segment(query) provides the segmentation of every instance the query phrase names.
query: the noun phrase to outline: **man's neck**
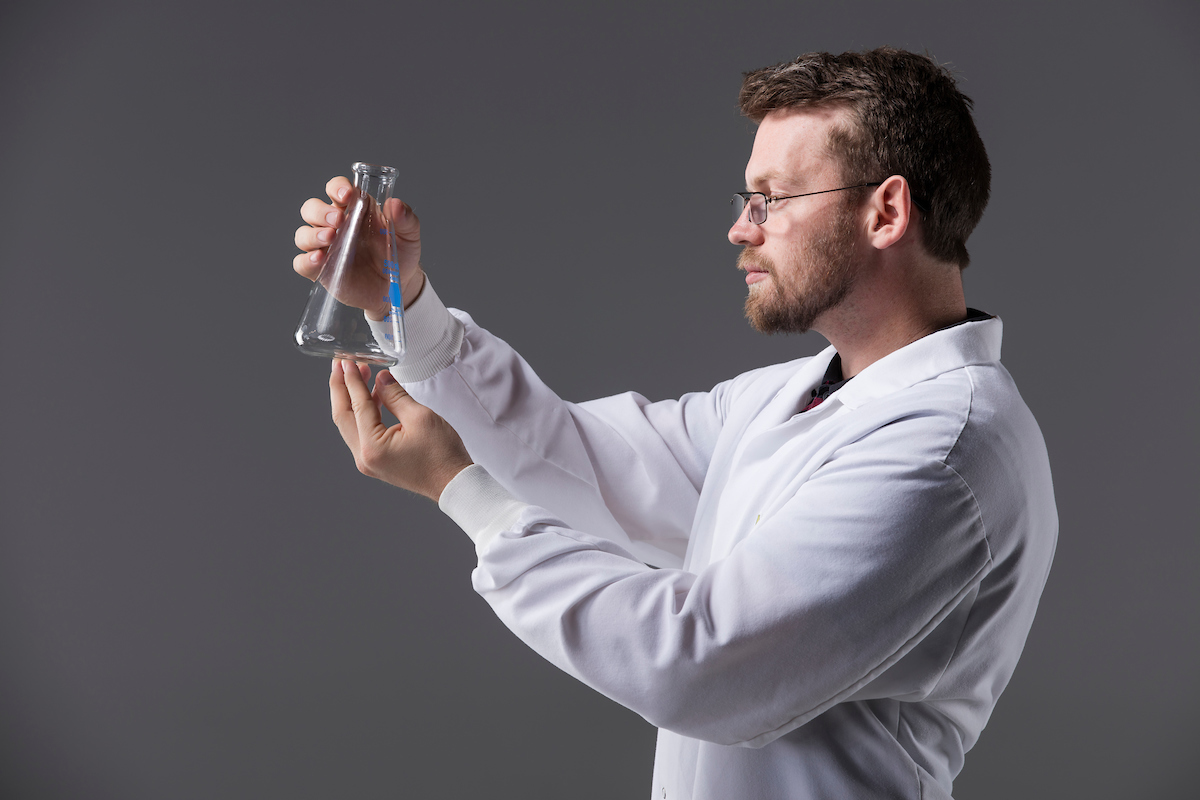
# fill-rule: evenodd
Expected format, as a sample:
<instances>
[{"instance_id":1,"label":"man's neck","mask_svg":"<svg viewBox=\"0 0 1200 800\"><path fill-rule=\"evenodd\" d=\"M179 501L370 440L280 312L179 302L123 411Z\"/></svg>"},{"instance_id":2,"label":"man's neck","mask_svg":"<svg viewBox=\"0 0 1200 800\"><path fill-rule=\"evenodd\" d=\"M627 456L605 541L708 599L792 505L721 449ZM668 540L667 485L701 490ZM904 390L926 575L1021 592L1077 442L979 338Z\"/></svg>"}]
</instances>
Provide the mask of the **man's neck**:
<instances>
[{"instance_id":1,"label":"man's neck","mask_svg":"<svg viewBox=\"0 0 1200 800\"><path fill-rule=\"evenodd\" d=\"M965 319L967 311L959 270L955 267L951 270L936 268L868 272L841 304L822 315L813 328L827 338L841 356L843 377L851 378L879 359L937 330Z\"/></svg>"}]
</instances>

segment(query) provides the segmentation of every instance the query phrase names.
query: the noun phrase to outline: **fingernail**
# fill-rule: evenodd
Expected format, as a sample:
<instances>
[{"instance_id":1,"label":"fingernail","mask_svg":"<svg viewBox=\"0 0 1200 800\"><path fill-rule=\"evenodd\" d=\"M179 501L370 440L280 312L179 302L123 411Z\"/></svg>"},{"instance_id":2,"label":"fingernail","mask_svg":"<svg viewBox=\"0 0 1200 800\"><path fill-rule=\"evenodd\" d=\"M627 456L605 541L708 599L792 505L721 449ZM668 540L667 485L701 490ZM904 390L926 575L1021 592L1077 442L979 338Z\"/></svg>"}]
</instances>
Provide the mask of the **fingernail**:
<instances>
[{"instance_id":1,"label":"fingernail","mask_svg":"<svg viewBox=\"0 0 1200 800\"><path fill-rule=\"evenodd\" d=\"M349 189L345 187L339 190L338 195L339 200L343 199L347 196Z\"/></svg>"},{"instance_id":2,"label":"fingernail","mask_svg":"<svg viewBox=\"0 0 1200 800\"><path fill-rule=\"evenodd\" d=\"M326 221L331 225L335 225L337 222L339 214L337 211L330 211L326 216Z\"/></svg>"},{"instance_id":3,"label":"fingernail","mask_svg":"<svg viewBox=\"0 0 1200 800\"><path fill-rule=\"evenodd\" d=\"M315 264L319 263L321 256L320 251L312 251L309 256L310 263Z\"/></svg>"},{"instance_id":4,"label":"fingernail","mask_svg":"<svg viewBox=\"0 0 1200 800\"><path fill-rule=\"evenodd\" d=\"M317 233L317 240L323 243L328 243L332 236L332 232L327 229L323 229Z\"/></svg>"},{"instance_id":5,"label":"fingernail","mask_svg":"<svg viewBox=\"0 0 1200 800\"><path fill-rule=\"evenodd\" d=\"M379 378L381 385L388 385L397 383L395 377L387 370L382 370Z\"/></svg>"},{"instance_id":6,"label":"fingernail","mask_svg":"<svg viewBox=\"0 0 1200 800\"><path fill-rule=\"evenodd\" d=\"M338 360L335 359L331 361L331 374L337 370L339 364Z\"/></svg>"}]
</instances>

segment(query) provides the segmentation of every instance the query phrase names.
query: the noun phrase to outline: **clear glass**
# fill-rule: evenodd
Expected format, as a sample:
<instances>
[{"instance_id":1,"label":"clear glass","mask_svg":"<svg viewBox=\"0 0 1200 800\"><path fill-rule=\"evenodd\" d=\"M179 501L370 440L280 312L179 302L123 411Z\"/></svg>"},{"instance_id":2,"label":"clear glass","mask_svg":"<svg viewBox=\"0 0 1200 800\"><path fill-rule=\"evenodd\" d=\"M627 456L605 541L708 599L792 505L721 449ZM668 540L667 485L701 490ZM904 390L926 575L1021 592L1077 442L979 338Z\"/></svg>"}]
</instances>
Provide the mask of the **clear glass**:
<instances>
[{"instance_id":1,"label":"clear glass","mask_svg":"<svg viewBox=\"0 0 1200 800\"><path fill-rule=\"evenodd\" d=\"M349 359L387 367L394 365L405 351L403 300L399 280L396 237L392 221L383 210L392 192L397 172L394 168L358 162L352 165L353 189L346 203L341 223L326 251L326 257L295 332L295 343L302 353L328 359ZM363 286L386 285L387 315L383 321L386 350L377 341L359 303L364 303Z\"/></svg>"}]
</instances>

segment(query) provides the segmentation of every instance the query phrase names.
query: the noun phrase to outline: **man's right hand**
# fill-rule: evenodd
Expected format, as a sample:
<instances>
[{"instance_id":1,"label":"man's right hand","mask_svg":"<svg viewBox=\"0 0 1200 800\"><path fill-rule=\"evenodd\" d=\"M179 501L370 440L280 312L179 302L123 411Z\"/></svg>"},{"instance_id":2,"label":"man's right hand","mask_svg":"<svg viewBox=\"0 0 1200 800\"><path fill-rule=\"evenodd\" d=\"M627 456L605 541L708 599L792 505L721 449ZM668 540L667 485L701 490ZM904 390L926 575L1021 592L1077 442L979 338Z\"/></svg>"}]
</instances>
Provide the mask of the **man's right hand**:
<instances>
[{"instance_id":1,"label":"man's right hand","mask_svg":"<svg viewBox=\"0 0 1200 800\"><path fill-rule=\"evenodd\" d=\"M333 241L335 231L344 221L346 205L353 199L353 187L347 178L338 176L329 181L325 189L332 203L327 203L317 198L310 198L301 206L301 218L309 224L296 229L295 244L304 252L294 258L293 265L295 271L311 281L317 280L324 264L327 246ZM420 232L419 221L408 205L394 198L387 201L383 212L393 220L398 249L397 258L402 292L406 308L414 301L424 284L424 274L420 266ZM361 308L373 319L383 319L389 312L387 278L383 272L381 259L373 259L365 252L357 256L343 289L344 295L337 298L349 305Z\"/></svg>"}]
</instances>

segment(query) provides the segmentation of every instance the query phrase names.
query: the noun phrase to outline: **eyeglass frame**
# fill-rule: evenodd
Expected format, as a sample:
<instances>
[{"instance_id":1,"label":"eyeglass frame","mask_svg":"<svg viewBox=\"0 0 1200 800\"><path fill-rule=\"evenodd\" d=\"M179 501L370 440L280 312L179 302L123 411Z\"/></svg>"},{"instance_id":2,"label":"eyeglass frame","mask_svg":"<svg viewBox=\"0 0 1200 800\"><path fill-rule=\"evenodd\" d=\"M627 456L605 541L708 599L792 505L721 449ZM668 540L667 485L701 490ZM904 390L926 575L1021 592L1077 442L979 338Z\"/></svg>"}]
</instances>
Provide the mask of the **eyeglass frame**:
<instances>
[{"instance_id":1,"label":"eyeglass frame","mask_svg":"<svg viewBox=\"0 0 1200 800\"><path fill-rule=\"evenodd\" d=\"M755 221L751 215L747 214L749 221L757 225L765 224L768 217L769 205L777 201L865 187L876 187L882 185L882 182L868 182L834 189L817 191L782 197L773 197L761 192L735 192L729 201L732 206L736 198L742 198L742 207L734 221L734 225L741 219L742 211L751 206L751 199L755 194L764 197L763 212L763 220ZM928 209L924 203L910 195L910 199L917 208L924 213L929 214Z\"/></svg>"}]
</instances>

